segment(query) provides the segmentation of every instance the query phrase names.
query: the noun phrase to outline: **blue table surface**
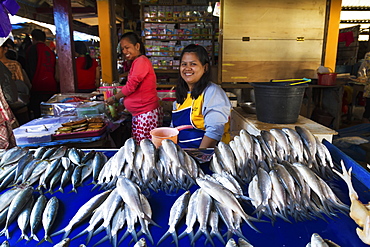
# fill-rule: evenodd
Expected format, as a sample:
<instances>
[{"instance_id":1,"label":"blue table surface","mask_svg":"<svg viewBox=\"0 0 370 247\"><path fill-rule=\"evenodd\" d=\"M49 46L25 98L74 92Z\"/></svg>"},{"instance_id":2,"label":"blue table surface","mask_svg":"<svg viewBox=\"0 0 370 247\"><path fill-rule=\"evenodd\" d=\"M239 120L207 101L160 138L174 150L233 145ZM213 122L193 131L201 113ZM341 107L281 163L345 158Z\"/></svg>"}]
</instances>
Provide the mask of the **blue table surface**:
<instances>
[{"instance_id":1,"label":"blue table surface","mask_svg":"<svg viewBox=\"0 0 370 247\"><path fill-rule=\"evenodd\" d=\"M253 246L258 247L273 246L290 247L305 246L310 240L312 234L317 233L324 238L330 240L343 247L347 247L354 246L358 247L367 246L360 241L355 231L357 226L353 220L347 215L338 213L337 217L322 219L309 220L301 222L296 222L292 219L292 223L287 223L280 219L277 220L273 226L271 223L255 223L255 226L262 232L259 233L250 228L246 223L242 223L242 231ZM65 193L58 192L54 194L59 200L60 204L57 218L50 232L54 232L65 227L80 207L93 196L103 191L95 190L91 191L93 185L88 185L90 181L86 181L83 187L78 187L78 193L67 193L72 189L70 184L65 189ZM180 191L176 194L172 195L167 195L163 192L157 193L152 193L148 198L152 208L153 214L153 220L163 227L150 226L150 230L154 239L155 245L153 245L147 241L148 246L156 246L158 241L161 237L168 229L168 219L170 210L175 200L185 191ZM369 176L368 172L329 142L324 142L332 154L334 161L339 162L342 158L348 167L353 166L353 173L357 178L353 178L354 188L358 192L360 199L363 203L370 201L369 188ZM20 231L17 225L16 220L9 227L11 239L9 241L11 246L35 246L39 243L33 240L27 243L25 240L16 243L20 235ZM340 199L345 203L349 205L349 200L347 187L344 182L335 180L328 182ZM73 237L88 226L88 220L86 220L72 231L69 237ZM95 236L94 236L88 246L92 246L106 235L105 231ZM85 242L86 234L72 241L70 246L77 246ZM196 241L195 246L213 246L209 243L204 245L206 237L202 236ZM158 246L176 246L172 243L172 237L170 236ZM187 236L179 241L179 246L190 246L189 238ZM120 246L133 246L135 243L130 243L131 235L125 239ZM185 228L184 219L177 228L177 233L181 233ZM63 234L52 237L54 245L61 240ZM44 235L44 231L40 225L37 235L41 240ZM226 232L226 228L224 224L220 223L220 231L222 234ZM215 246L224 246L218 239L214 238ZM254 211L249 205L245 210L249 215ZM54 246L51 243L45 242L38 246ZM123 235L126 230L126 226L119 234L118 239ZM107 241L99 246L111 246ZM0 242L6 239L4 236L0 236ZM115 154L111 151L106 153L109 156ZM193 191L198 187L194 185L190 190ZM46 194L47 198L51 198L51 194ZM233 236L236 241L237 236ZM137 231L141 228L138 226Z\"/></svg>"}]
</instances>

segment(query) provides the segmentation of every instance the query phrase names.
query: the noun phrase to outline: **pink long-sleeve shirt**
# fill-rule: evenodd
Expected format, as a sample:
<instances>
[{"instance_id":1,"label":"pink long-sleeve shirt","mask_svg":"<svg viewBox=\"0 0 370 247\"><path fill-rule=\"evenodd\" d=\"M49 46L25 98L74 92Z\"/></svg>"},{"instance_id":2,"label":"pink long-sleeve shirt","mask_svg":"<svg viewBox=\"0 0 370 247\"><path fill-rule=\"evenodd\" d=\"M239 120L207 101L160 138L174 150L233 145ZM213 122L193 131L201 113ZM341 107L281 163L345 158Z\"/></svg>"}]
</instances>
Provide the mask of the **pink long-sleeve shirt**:
<instances>
[{"instance_id":1,"label":"pink long-sleeve shirt","mask_svg":"<svg viewBox=\"0 0 370 247\"><path fill-rule=\"evenodd\" d=\"M159 99L157 94L156 85L156 76L154 70L150 61L146 56L142 55L133 61L129 72L128 79L126 85L122 87L122 92L125 96L124 100L124 104L127 110L134 116L153 110L159 107Z\"/></svg>"}]
</instances>

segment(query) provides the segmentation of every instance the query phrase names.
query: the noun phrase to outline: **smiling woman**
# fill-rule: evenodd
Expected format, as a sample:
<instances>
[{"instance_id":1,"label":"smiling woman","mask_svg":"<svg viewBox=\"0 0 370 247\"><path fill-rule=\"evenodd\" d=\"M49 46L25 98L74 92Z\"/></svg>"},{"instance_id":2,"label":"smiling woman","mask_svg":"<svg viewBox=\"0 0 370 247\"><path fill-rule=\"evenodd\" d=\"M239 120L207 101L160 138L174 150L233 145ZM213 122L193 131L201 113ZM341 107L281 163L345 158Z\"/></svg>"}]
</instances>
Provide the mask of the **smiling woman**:
<instances>
[{"instance_id":1,"label":"smiling woman","mask_svg":"<svg viewBox=\"0 0 370 247\"><path fill-rule=\"evenodd\" d=\"M172 116L172 124L174 128L183 125L193 125L192 129L181 130L178 137L178 144L183 148L204 148L215 147L218 142L222 141L226 143L230 142L229 125L229 121L231 109L231 104L226 94L222 88L210 81L211 70L210 62L207 51L203 46L192 44L184 48L180 57L180 75L176 89L176 101L174 104L174 110Z\"/></svg>"}]
</instances>

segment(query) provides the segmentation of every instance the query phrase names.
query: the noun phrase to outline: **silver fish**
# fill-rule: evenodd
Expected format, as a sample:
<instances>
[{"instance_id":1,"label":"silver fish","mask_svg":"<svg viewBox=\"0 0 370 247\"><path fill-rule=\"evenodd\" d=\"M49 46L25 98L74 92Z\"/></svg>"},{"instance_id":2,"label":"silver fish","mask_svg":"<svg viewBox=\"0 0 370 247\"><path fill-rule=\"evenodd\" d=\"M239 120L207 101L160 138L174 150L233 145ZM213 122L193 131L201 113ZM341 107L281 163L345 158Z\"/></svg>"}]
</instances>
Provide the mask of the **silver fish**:
<instances>
[{"instance_id":1,"label":"silver fish","mask_svg":"<svg viewBox=\"0 0 370 247\"><path fill-rule=\"evenodd\" d=\"M196 212L197 208L197 198L199 191L199 189L197 189L190 197L188 204L186 218L185 223L187 227L179 236L178 239L179 239L183 238L187 233L188 237L189 235L190 241L192 241L194 236L193 231L193 227L196 221L197 216Z\"/></svg>"},{"instance_id":2,"label":"silver fish","mask_svg":"<svg viewBox=\"0 0 370 247\"><path fill-rule=\"evenodd\" d=\"M70 238L66 238L64 239L63 239L58 243L53 246L54 247L69 247L71 239L70 241Z\"/></svg>"},{"instance_id":3,"label":"silver fish","mask_svg":"<svg viewBox=\"0 0 370 247\"><path fill-rule=\"evenodd\" d=\"M41 221L43 212L45 208L47 201L46 197L44 195L40 195L37 199L32 209L30 216L30 227L31 231L30 235L30 239L35 239L33 240L39 241L39 240L36 234L36 230L38 226Z\"/></svg>"},{"instance_id":4,"label":"silver fish","mask_svg":"<svg viewBox=\"0 0 370 247\"><path fill-rule=\"evenodd\" d=\"M206 175L205 178L197 178L196 181L199 186L203 189L212 197L219 202L225 205L226 205L236 213L240 215L247 224L252 228L258 232L259 232L255 226L249 221L261 221L248 215L243 209L240 204L237 200L232 192L217 182L211 181L212 178L208 175Z\"/></svg>"},{"instance_id":5,"label":"silver fish","mask_svg":"<svg viewBox=\"0 0 370 247\"><path fill-rule=\"evenodd\" d=\"M67 157L61 157L62 166L63 166L65 170L67 170L71 164L71 160Z\"/></svg>"},{"instance_id":6,"label":"silver fish","mask_svg":"<svg viewBox=\"0 0 370 247\"><path fill-rule=\"evenodd\" d=\"M197 233L195 234L193 239L191 243L193 245L198 238L199 238L202 233L206 236L206 242L210 242L213 246L214 245L213 241L208 231L207 226L208 221L211 210L212 200L211 196L201 188L198 193L197 199L197 206L196 210L197 218L199 225L199 227Z\"/></svg>"},{"instance_id":7,"label":"silver fish","mask_svg":"<svg viewBox=\"0 0 370 247\"><path fill-rule=\"evenodd\" d=\"M85 219L91 215L94 211L107 197L110 194L111 190L110 190L99 194L93 197L87 202L83 205L81 206L77 212L69 222L67 226L59 231L52 234L51 236L55 236L59 234L64 233L63 239L67 237L72 230L75 225L80 223Z\"/></svg>"},{"instance_id":8,"label":"silver fish","mask_svg":"<svg viewBox=\"0 0 370 247\"><path fill-rule=\"evenodd\" d=\"M158 226L149 216L144 213L139 194L140 193L140 189L130 180L125 177L121 176L119 176L116 184L118 192L122 198L125 203L141 218L146 220L155 225Z\"/></svg>"},{"instance_id":9,"label":"silver fish","mask_svg":"<svg viewBox=\"0 0 370 247\"><path fill-rule=\"evenodd\" d=\"M64 171L64 168L61 166L60 166L53 175L50 180L49 186L49 190L46 192L44 193L48 193L53 194L53 189L56 185L58 183L61 181L61 178Z\"/></svg>"},{"instance_id":10,"label":"silver fish","mask_svg":"<svg viewBox=\"0 0 370 247\"><path fill-rule=\"evenodd\" d=\"M178 245L178 240L176 232L176 226L182 218L185 215L189 200L190 196L190 191L187 191L184 193L175 201L170 210L169 218L168 222L169 228L165 234L160 239L157 244L158 245L163 241L170 235L172 235L174 241L177 247ZM163 144L164 140L163 142L162 140L162 146Z\"/></svg>"},{"instance_id":11,"label":"silver fish","mask_svg":"<svg viewBox=\"0 0 370 247\"><path fill-rule=\"evenodd\" d=\"M235 159L234 154L232 150L229 145L228 145L223 142L219 142L217 146L220 152L222 160L223 160L225 166L224 168L225 170L230 172L233 176L237 176L237 174L235 164Z\"/></svg>"},{"instance_id":12,"label":"silver fish","mask_svg":"<svg viewBox=\"0 0 370 247\"><path fill-rule=\"evenodd\" d=\"M91 151L86 154L86 155L81 158L81 162L82 164L86 164L88 161L93 159L97 152L95 150L91 150Z\"/></svg>"},{"instance_id":13,"label":"silver fish","mask_svg":"<svg viewBox=\"0 0 370 247\"><path fill-rule=\"evenodd\" d=\"M48 148L43 154L41 158L43 160L48 160L51 156L57 149L57 147L51 147L53 148Z\"/></svg>"},{"instance_id":14,"label":"silver fish","mask_svg":"<svg viewBox=\"0 0 370 247\"><path fill-rule=\"evenodd\" d=\"M302 140L300 136L295 130L288 128L283 128L282 130L288 137L291 147L291 153L293 153L298 157L294 157L295 159L295 161L303 162L304 161L303 154L303 144Z\"/></svg>"},{"instance_id":15,"label":"silver fish","mask_svg":"<svg viewBox=\"0 0 370 247\"><path fill-rule=\"evenodd\" d=\"M311 237L311 247L329 247L329 245L323 240L319 234L315 233L313 233Z\"/></svg>"},{"instance_id":16,"label":"silver fish","mask_svg":"<svg viewBox=\"0 0 370 247\"><path fill-rule=\"evenodd\" d=\"M80 153L76 148L73 147L68 150L68 157L71 161L72 162L77 165L81 165L81 158L82 160Z\"/></svg>"},{"instance_id":17,"label":"silver fish","mask_svg":"<svg viewBox=\"0 0 370 247\"><path fill-rule=\"evenodd\" d=\"M81 166L77 165L77 167L76 165L72 174L71 180L72 184L72 188L71 192L73 192L77 193L77 187L81 185L81 175L83 167L84 166Z\"/></svg>"},{"instance_id":18,"label":"silver fish","mask_svg":"<svg viewBox=\"0 0 370 247\"><path fill-rule=\"evenodd\" d=\"M6 151L4 155L1 158L0 163L0 167L2 167L4 166L15 162L22 158L28 151L28 148L23 148L16 146Z\"/></svg>"},{"instance_id":19,"label":"silver fish","mask_svg":"<svg viewBox=\"0 0 370 247\"><path fill-rule=\"evenodd\" d=\"M70 166L69 166L67 170L64 170L61 177L60 186L58 190L55 192L61 191L59 192L64 193L64 189L63 189L71 180L72 175L74 170L74 166L72 165Z\"/></svg>"},{"instance_id":20,"label":"silver fish","mask_svg":"<svg viewBox=\"0 0 370 247\"><path fill-rule=\"evenodd\" d=\"M54 159L46 169L44 173L43 178L44 179L40 180L40 184L39 188L43 187L45 188L47 187L46 182L49 181L54 174L61 165L61 159L59 158L55 159Z\"/></svg>"},{"instance_id":21,"label":"silver fish","mask_svg":"<svg viewBox=\"0 0 370 247\"><path fill-rule=\"evenodd\" d=\"M42 224L45 232L44 237L40 242L40 244L45 241L52 243L52 241L49 235L50 228L51 228L54 223L55 220L58 212L59 206L59 200L56 198L58 197L52 197L47 203L42 216Z\"/></svg>"},{"instance_id":22,"label":"silver fish","mask_svg":"<svg viewBox=\"0 0 370 247\"><path fill-rule=\"evenodd\" d=\"M227 242L225 246L226 247L238 247L238 246L233 238L230 238Z\"/></svg>"},{"instance_id":23,"label":"silver fish","mask_svg":"<svg viewBox=\"0 0 370 247\"><path fill-rule=\"evenodd\" d=\"M5 240L1 243L0 247L10 247L10 243L6 240Z\"/></svg>"},{"instance_id":24,"label":"silver fish","mask_svg":"<svg viewBox=\"0 0 370 247\"><path fill-rule=\"evenodd\" d=\"M46 151L48 148L46 147L38 147L35 151L33 155L35 159L41 159L43 155Z\"/></svg>"},{"instance_id":25,"label":"silver fish","mask_svg":"<svg viewBox=\"0 0 370 247\"><path fill-rule=\"evenodd\" d=\"M245 240L241 238L239 238L238 241L239 247L253 247L253 245L252 245L248 242Z\"/></svg>"},{"instance_id":26,"label":"silver fish","mask_svg":"<svg viewBox=\"0 0 370 247\"><path fill-rule=\"evenodd\" d=\"M9 235L8 228L10 223L16 218L23 208L28 202L32 196L33 191L34 191L33 187L27 187L23 189L14 197L9 206L5 228L0 232L0 235L3 235L5 232L5 236L9 239Z\"/></svg>"},{"instance_id":27,"label":"silver fish","mask_svg":"<svg viewBox=\"0 0 370 247\"><path fill-rule=\"evenodd\" d=\"M221 243L225 244L225 242L220 232L219 231L218 225L219 223L219 216L217 212L214 208L213 210L211 210L209 217L209 221L208 223L211 228L210 236L212 237L216 236L220 241Z\"/></svg>"},{"instance_id":28,"label":"silver fish","mask_svg":"<svg viewBox=\"0 0 370 247\"><path fill-rule=\"evenodd\" d=\"M21 235L17 242L18 242L21 240L25 239L28 241L29 241L29 237L27 235L25 231L29 224L30 216L34 201L34 199L32 195L31 198L28 202L27 204L18 216L17 218L17 222L19 227L21 231Z\"/></svg>"},{"instance_id":29,"label":"silver fish","mask_svg":"<svg viewBox=\"0 0 370 247\"><path fill-rule=\"evenodd\" d=\"M145 239L146 238L142 238L136 243L135 243L134 247L146 247L147 245Z\"/></svg>"},{"instance_id":30,"label":"silver fish","mask_svg":"<svg viewBox=\"0 0 370 247\"><path fill-rule=\"evenodd\" d=\"M68 149L68 147L64 146L60 146L60 147L56 149L54 153L52 153L48 159L51 160L58 159L64 156L65 156L66 153Z\"/></svg>"}]
</instances>

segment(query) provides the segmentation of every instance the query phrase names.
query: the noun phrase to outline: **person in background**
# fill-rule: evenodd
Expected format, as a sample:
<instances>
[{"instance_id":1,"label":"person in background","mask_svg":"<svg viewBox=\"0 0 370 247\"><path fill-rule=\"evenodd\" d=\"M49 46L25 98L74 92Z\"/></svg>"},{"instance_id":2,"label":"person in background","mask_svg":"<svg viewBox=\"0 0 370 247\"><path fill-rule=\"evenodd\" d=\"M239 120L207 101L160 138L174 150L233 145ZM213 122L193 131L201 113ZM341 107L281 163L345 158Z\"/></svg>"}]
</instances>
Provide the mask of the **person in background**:
<instances>
[{"instance_id":1,"label":"person in background","mask_svg":"<svg viewBox=\"0 0 370 247\"><path fill-rule=\"evenodd\" d=\"M178 137L178 143L181 148L208 148L215 147L220 140L226 143L230 142L229 126L229 122L232 106L224 90L220 87L210 81L211 70L210 61L206 49L200 45L191 44L184 48L180 57L180 62L179 77L176 88L176 100L174 104L172 115L172 126L177 127L183 125L190 125L194 128L181 130Z\"/></svg>"},{"instance_id":2,"label":"person in background","mask_svg":"<svg viewBox=\"0 0 370 247\"><path fill-rule=\"evenodd\" d=\"M16 141L12 129L19 126L18 122L13 113L9 105L10 104L16 102L17 98L17 94L15 86L13 80L12 82L12 77L11 73L5 65L0 61L0 149L8 149L16 146Z\"/></svg>"},{"instance_id":3,"label":"person in background","mask_svg":"<svg viewBox=\"0 0 370 247\"><path fill-rule=\"evenodd\" d=\"M10 48L13 43L11 39L7 39L0 47L0 60L8 69L11 73L12 81L11 83L14 84L15 89L17 90L18 100L9 104L9 105L17 119L20 124L23 124L29 121L29 111L28 107L30 96L30 91L31 85L25 72L22 68L20 63L15 60L8 59L5 54L9 54ZM14 50L12 51L16 54Z\"/></svg>"},{"instance_id":4,"label":"person in background","mask_svg":"<svg viewBox=\"0 0 370 247\"><path fill-rule=\"evenodd\" d=\"M96 60L91 58L88 48L84 42L80 41L75 41L74 43L76 59L77 85L77 92L82 93L89 93L95 91L98 86L99 88L100 78L100 69L98 64Z\"/></svg>"},{"instance_id":5,"label":"person in background","mask_svg":"<svg viewBox=\"0 0 370 247\"><path fill-rule=\"evenodd\" d=\"M120 42L122 52L126 60L132 61L126 84L119 92L106 100L107 103L111 105L123 98L123 103L125 107L132 115L132 136L138 144L143 139L151 139L150 131L162 125L163 117L163 110L159 104L159 100L156 88L156 76L150 60L145 55L145 48L143 43L139 36L133 32L129 32L122 35Z\"/></svg>"},{"instance_id":6,"label":"person in background","mask_svg":"<svg viewBox=\"0 0 370 247\"><path fill-rule=\"evenodd\" d=\"M364 97L366 98L365 109L363 116L362 122L365 123L370 123L370 52L368 52L367 54L366 52L364 59L359 68L358 73L357 79L360 83L364 83L365 84L363 96Z\"/></svg>"},{"instance_id":7,"label":"person in background","mask_svg":"<svg viewBox=\"0 0 370 247\"><path fill-rule=\"evenodd\" d=\"M30 45L31 47L32 43L31 39L27 33L26 35L22 42L18 48L18 59L17 61L21 63L23 69L26 69L26 52Z\"/></svg>"},{"instance_id":8,"label":"person in background","mask_svg":"<svg viewBox=\"0 0 370 247\"><path fill-rule=\"evenodd\" d=\"M56 61L56 56L52 50L45 44L46 36L45 32L39 29L34 29L31 33L33 45L29 47L26 53L26 71L30 79L32 86L31 90L30 107L31 111L33 111L33 117L37 118L41 116L40 103L48 100L55 94L59 92L59 89L57 81L58 73Z\"/></svg>"}]
</instances>

